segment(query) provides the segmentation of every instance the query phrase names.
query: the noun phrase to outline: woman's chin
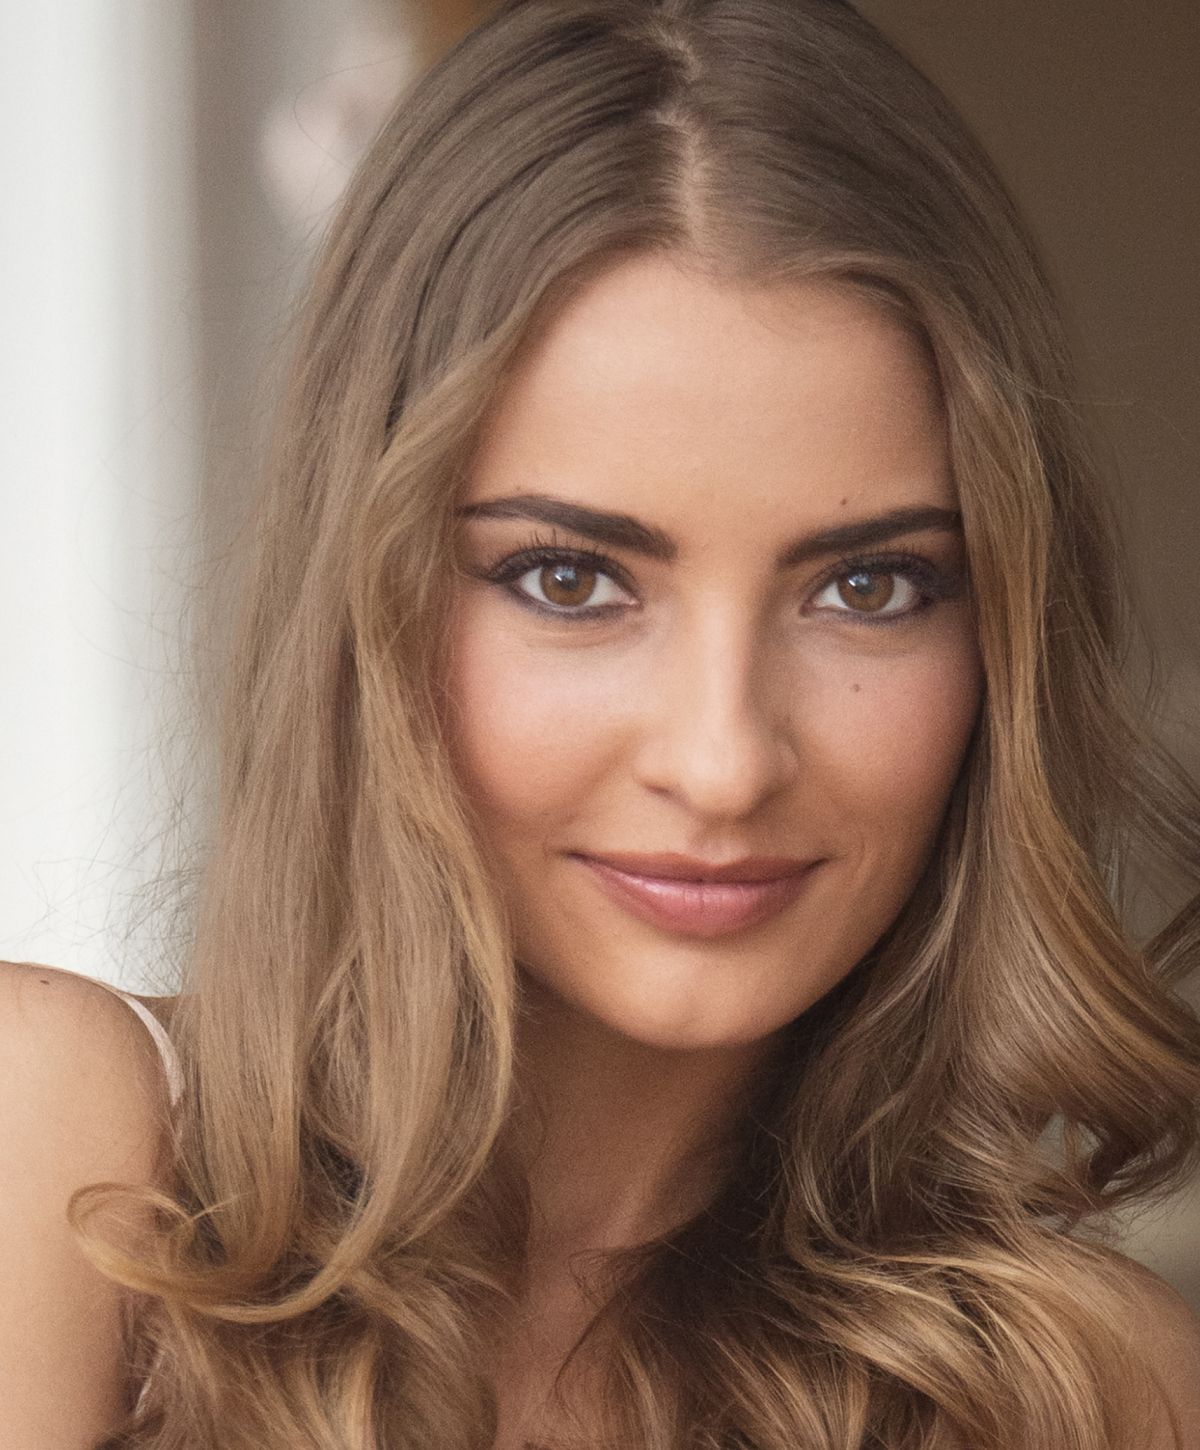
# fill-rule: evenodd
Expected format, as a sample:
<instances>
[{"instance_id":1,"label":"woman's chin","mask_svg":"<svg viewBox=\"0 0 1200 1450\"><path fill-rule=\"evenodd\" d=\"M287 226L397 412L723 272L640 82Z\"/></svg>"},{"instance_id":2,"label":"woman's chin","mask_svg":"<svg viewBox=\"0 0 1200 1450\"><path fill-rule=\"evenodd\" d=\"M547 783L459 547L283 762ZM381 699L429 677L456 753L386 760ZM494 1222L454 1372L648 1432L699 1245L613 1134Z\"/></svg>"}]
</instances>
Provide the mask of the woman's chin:
<instances>
[{"instance_id":1,"label":"woman's chin","mask_svg":"<svg viewBox=\"0 0 1200 1450\"><path fill-rule=\"evenodd\" d=\"M746 1048L771 1038L801 1014L807 1005L783 1004L776 1014L765 1009L762 991L748 991L744 1001L731 1000L729 993L715 994L711 984L694 983L683 991L678 980L650 991L643 982L640 990L611 991L600 997L569 982L557 982L519 962L526 1001L540 1020L552 1017L558 1030L570 1022L576 1031L665 1052L691 1052ZM609 986L618 985L610 975ZM648 965L646 977L654 970Z\"/></svg>"}]
</instances>

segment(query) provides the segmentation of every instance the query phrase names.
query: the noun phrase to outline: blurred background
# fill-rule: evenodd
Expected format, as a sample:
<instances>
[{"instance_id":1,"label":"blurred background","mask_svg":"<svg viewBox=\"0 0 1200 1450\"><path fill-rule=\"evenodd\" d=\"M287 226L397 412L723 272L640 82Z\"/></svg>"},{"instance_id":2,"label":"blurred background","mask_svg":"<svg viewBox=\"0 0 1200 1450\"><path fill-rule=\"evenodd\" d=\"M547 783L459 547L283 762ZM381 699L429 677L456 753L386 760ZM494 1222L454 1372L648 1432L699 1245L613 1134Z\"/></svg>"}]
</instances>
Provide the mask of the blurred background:
<instances>
[{"instance_id":1,"label":"blurred background","mask_svg":"<svg viewBox=\"0 0 1200 1450\"><path fill-rule=\"evenodd\" d=\"M8 213L0 235L5 283L0 510L5 548L0 600L0 957L57 964L147 992L171 990L158 968L178 853L195 825L190 781L201 797L208 757L188 732L186 613L239 528L269 416L291 310L317 242L355 161L410 81L491 8L486 0L46 0L0 8L0 107ZM993 154L1039 239L1068 315L1082 377L1080 405L1094 427L1136 562L1143 615L1163 670L1162 731L1191 770L1200 772L1200 417L1196 409L1200 327L1200 13L1193 0L964 0L859 0L858 6L943 87ZM1200 1311L1200 1185L1167 1207L1128 1223L1128 1251L1173 1281ZM1147 924L1174 905L1167 889L1147 898Z\"/></svg>"}]
</instances>

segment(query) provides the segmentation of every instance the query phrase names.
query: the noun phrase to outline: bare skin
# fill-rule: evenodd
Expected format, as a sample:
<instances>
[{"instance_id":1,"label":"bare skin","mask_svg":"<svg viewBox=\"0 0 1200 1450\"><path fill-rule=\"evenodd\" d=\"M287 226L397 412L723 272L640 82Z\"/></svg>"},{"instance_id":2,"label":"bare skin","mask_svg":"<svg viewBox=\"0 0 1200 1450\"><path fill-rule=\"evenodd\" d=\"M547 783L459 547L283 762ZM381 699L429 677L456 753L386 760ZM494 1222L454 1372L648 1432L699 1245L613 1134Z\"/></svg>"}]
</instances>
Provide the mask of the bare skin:
<instances>
[{"instance_id":1,"label":"bare skin","mask_svg":"<svg viewBox=\"0 0 1200 1450\"><path fill-rule=\"evenodd\" d=\"M529 1164L536 1219L532 1256L535 1282L550 1286L529 1315L549 1326L575 1323L565 1263L572 1252L638 1243L685 1219L711 1196L722 1141L781 1032L851 970L902 908L929 856L977 714L982 689L960 532L937 522L899 530L868 550L827 549L787 568L776 559L796 539L911 508L952 513L958 505L938 392L926 358L902 326L871 301L820 282L767 291L720 286L661 257L626 261L591 285L528 347L486 429L461 502L471 508L536 494L633 519L673 541L674 558L652 557L546 520L463 514L451 689L455 760L514 905L525 1010L518 1031L522 1079L546 1114L546 1138ZM822 860L809 891L767 922L708 940L646 923L603 894L575 853L669 851L721 861L757 854ZM529 544L604 550L571 579L542 560L503 582L481 576ZM851 582L867 594L867 610L846 580L862 557L888 554ZM926 575L899 573L895 553L919 557ZM923 609L922 578L942 583ZM498 1446L519 1445L519 1430L506 1427ZM530 1364L531 1352L512 1349L513 1365Z\"/></svg>"}]
</instances>

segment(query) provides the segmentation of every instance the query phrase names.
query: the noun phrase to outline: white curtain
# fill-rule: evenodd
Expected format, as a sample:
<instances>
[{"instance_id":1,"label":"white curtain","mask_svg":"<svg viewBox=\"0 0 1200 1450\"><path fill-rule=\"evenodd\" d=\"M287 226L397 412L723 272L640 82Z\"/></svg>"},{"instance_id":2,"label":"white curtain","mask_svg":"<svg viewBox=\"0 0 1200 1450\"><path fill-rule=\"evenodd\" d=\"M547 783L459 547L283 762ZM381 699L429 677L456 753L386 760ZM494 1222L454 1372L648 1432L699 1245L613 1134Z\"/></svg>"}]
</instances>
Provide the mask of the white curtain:
<instances>
[{"instance_id":1,"label":"white curtain","mask_svg":"<svg viewBox=\"0 0 1200 1450\"><path fill-rule=\"evenodd\" d=\"M46 962L136 985L142 973L123 931L137 883L153 875L164 822L155 779L155 735L178 663L177 622L195 522L202 426L197 399L193 178L191 13L185 0L40 0L0 6L0 117L5 155L0 249L4 323L0 368L0 527L4 543L0 587L0 958Z\"/></svg>"}]
</instances>

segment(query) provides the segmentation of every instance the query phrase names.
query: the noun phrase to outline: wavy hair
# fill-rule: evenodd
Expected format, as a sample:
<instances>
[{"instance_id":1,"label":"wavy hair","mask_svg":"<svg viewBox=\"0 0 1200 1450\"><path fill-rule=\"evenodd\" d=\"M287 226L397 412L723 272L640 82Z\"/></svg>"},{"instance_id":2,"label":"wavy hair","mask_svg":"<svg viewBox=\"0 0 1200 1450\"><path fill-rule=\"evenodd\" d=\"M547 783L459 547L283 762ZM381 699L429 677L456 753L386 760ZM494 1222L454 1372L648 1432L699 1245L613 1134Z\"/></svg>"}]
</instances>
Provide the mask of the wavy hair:
<instances>
[{"instance_id":1,"label":"wavy hair","mask_svg":"<svg viewBox=\"0 0 1200 1450\"><path fill-rule=\"evenodd\" d=\"M513 926L448 761L444 722L454 503L484 418L518 349L597 271L638 253L667 252L720 278L764 285L819 277L860 289L907 317L937 363L961 505L986 683L981 715L927 870L901 913L855 970L789 1027L783 1052L755 1087L717 1192L704 1209L654 1241L602 1257L590 1282L595 1314L559 1378L567 1444L665 1450L1136 1450L1157 1384L1118 1330L1127 1311L1114 1211L1167 1196L1198 1169L1200 1022L1177 989L1200 958L1200 792L1148 725L1131 661L1139 627L1116 519L1086 442L1051 285L998 175L941 94L861 16L837 0L516 0L468 34L404 95L352 183L316 263L253 522L215 721L220 775L171 1026L185 1078L161 1186L132 1193L149 1227L133 1245L100 1232L93 1215L122 1196L111 1184L80 1190L72 1216L95 1263L137 1294L128 1352L141 1392L108 1450L488 1450L498 1425L489 1353L522 1289L530 1195L510 1134L515 1086ZM1146 853L1185 884L1186 904L1144 941L1130 927L1131 882ZM569 1377L592 1364L586 1415Z\"/></svg>"}]
</instances>

